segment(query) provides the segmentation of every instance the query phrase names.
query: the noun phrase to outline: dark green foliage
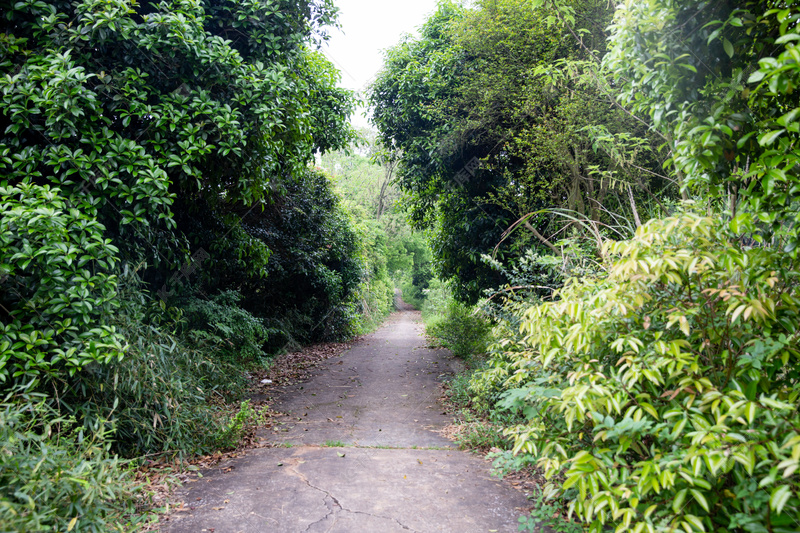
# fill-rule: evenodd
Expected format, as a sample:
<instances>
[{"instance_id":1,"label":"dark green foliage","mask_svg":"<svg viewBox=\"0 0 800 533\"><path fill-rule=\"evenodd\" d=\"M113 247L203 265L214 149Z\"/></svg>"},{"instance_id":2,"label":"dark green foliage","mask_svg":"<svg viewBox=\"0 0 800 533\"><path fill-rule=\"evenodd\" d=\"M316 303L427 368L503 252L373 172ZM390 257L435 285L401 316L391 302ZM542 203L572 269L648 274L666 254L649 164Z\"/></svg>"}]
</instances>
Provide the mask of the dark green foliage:
<instances>
[{"instance_id":1,"label":"dark green foliage","mask_svg":"<svg viewBox=\"0 0 800 533\"><path fill-rule=\"evenodd\" d=\"M206 291L212 292L234 287L244 296L239 305L262 322L272 333L266 346L270 350L281 349L284 345L345 338L353 333L357 323L359 309L354 306L353 298L362 280L368 277L361 254L359 237L348 214L342 207L327 178L320 172L307 170L286 183L282 192L274 197L272 203L253 209L238 208L228 214L212 208L210 217L205 208L185 211L178 219L178 224L192 240L194 249L209 250L210 257L196 274Z\"/></svg>"},{"instance_id":2,"label":"dark green foliage","mask_svg":"<svg viewBox=\"0 0 800 533\"><path fill-rule=\"evenodd\" d=\"M169 0L161 2L31 0L5 4L0 26L0 300L0 389L8 391L23 383L43 397L14 395L3 418L0 527L26 531L104 531L123 528L113 523L131 485L108 450L130 457L149 455L187 455L235 446L256 416L249 403L230 408L245 392L245 371L262 362L266 349L280 349L289 341L343 338L359 330L364 309L386 309L389 288L374 280L386 278L383 242L369 239L340 206L325 177L307 170L315 152L344 148L354 138L346 120L354 105L351 92L336 87L339 75L322 54L311 49L335 22L336 9L331 0ZM23 510L26 493L37 499L36 506Z\"/></svg>"},{"instance_id":3,"label":"dark green foliage","mask_svg":"<svg viewBox=\"0 0 800 533\"><path fill-rule=\"evenodd\" d=\"M27 393L5 396L0 406L0 528L4 531L28 531L47 532L82 531L99 533L128 530L123 521L123 514L131 510L134 493L129 480L121 471L122 463L108 453L111 431L99 420L89 428L76 424L74 419L62 415L48 407L45 396Z\"/></svg>"},{"instance_id":4,"label":"dark green foliage","mask_svg":"<svg viewBox=\"0 0 800 533\"><path fill-rule=\"evenodd\" d=\"M595 232L605 225L616 224L615 213L633 219L638 215L635 205L646 197L669 194L669 180L661 175L654 142L644 124L615 107L614 98L597 67L605 47L605 26L611 15L607 1L573 1L581 45L563 28L549 25L550 11L533 8L528 0L479 1L470 9L444 1L422 28L420 39L407 39L387 52L384 68L371 88L370 98L383 143L401 151L397 182L404 192L414 224L430 231L434 270L444 279L452 280L455 297L474 303L484 290L508 282L501 274L481 261L482 254L493 253L510 264L532 247L556 255L561 253L559 241L576 222L547 213L560 207L589 222ZM505 232L513 225L518 230L510 237ZM527 215L526 223L514 224Z\"/></svg>"},{"instance_id":5,"label":"dark green foliage","mask_svg":"<svg viewBox=\"0 0 800 533\"><path fill-rule=\"evenodd\" d=\"M635 111L648 116L666 141L672 156L668 162L688 195L694 194L731 218L733 231L764 245L785 246L787 251L795 255L800 238L797 228L800 188L794 185L799 155L794 145L798 128L798 94L795 90L800 78L795 46L798 36L796 24L800 16L794 3L751 0L740 2L656 2L647 8L633 5L619 12L612 29L606 65L620 83L620 98ZM664 35L665 22L671 30Z\"/></svg>"},{"instance_id":6,"label":"dark green foliage","mask_svg":"<svg viewBox=\"0 0 800 533\"><path fill-rule=\"evenodd\" d=\"M0 91L0 164L4 177L3 201L2 302L13 317L4 317L0 378L7 378L7 360L20 360L19 372L34 374L55 365L55 371L80 369L87 361L115 358L123 341L108 329L104 317L113 306L114 266L122 257L136 267L157 292L196 251L176 225L174 216L198 206L222 219L213 241L224 241L229 234L238 259L249 260L251 272L261 275L270 251L238 230L239 216L282 189L282 183L303 175L314 151L346 146L352 136L345 120L353 105L350 93L336 87L337 73L321 55L308 49L305 42L325 34L320 28L335 21L336 8L329 2L181 1L136 4L87 0L76 2L19 2L7 8L0 24ZM25 346L31 356L22 356L18 346ZM235 284L218 290L244 288Z\"/></svg>"},{"instance_id":7,"label":"dark green foliage","mask_svg":"<svg viewBox=\"0 0 800 533\"><path fill-rule=\"evenodd\" d=\"M194 341L199 348L208 353L214 352L222 359L237 363L253 363L265 355L263 348L267 342L270 334L261 321L240 307L238 303L242 298L241 294L235 291L227 291L208 299L202 299L195 296L186 299L180 303L180 308L183 312L183 319L181 323L181 330L186 337Z\"/></svg>"}]
</instances>

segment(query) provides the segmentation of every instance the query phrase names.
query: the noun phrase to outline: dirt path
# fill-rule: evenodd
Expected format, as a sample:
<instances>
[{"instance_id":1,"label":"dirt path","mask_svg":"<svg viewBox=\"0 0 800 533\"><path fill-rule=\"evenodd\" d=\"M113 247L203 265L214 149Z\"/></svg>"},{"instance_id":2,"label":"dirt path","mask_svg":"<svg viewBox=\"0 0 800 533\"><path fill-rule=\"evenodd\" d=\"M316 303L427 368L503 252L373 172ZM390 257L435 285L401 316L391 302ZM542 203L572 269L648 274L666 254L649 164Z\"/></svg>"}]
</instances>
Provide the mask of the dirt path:
<instances>
[{"instance_id":1,"label":"dirt path","mask_svg":"<svg viewBox=\"0 0 800 533\"><path fill-rule=\"evenodd\" d=\"M458 366L446 351L426 349L418 313L406 310L393 314L381 328L338 357L327 360L310 381L287 388L275 408L290 414L289 422L264 437L285 447L256 449L243 458L223 463L181 489L177 497L194 509L175 514L162 531L231 533L240 532L353 532L466 532L517 531L517 519L528 502L523 495L489 475L489 466L482 458L454 449L453 443L435 432L450 422L438 403L438 383Z\"/></svg>"}]
</instances>

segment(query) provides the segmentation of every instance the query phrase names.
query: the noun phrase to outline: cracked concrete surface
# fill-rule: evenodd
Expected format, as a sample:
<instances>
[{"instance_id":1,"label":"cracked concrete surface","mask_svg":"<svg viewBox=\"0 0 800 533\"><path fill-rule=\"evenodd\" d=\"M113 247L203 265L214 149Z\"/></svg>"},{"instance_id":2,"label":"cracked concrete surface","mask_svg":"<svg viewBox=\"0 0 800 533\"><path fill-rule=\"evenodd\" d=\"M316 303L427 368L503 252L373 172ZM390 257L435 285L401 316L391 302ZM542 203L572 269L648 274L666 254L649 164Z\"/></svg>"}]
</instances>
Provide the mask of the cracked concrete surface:
<instances>
[{"instance_id":1,"label":"cracked concrete surface","mask_svg":"<svg viewBox=\"0 0 800 533\"><path fill-rule=\"evenodd\" d=\"M459 366L447 352L427 349L416 312L405 310L394 314L379 330L365 338L340 357L328 360L310 381L287 388L275 408L290 414L281 430L264 436L287 447L261 448L204 472L204 477L181 488L176 497L186 503L187 511L174 513L161 531L230 533L281 532L335 533L382 532L470 532L517 531L517 519L529 505L524 495L489 475L489 464L480 457L454 449L452 443L434 432L449 422L437 401L439 381Z\"/></svg>"}]
</instances>

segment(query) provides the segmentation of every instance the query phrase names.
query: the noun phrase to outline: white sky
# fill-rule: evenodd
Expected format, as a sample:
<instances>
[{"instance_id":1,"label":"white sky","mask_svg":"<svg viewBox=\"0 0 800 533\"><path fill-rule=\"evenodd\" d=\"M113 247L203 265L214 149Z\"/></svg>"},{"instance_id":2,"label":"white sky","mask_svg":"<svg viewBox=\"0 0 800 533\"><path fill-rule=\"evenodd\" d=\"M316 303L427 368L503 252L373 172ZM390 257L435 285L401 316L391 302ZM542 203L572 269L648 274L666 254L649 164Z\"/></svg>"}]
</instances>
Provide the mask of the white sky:
<instances>
[{"instance_id":1,"label":"white sky","mask_svg":"<svg viewBox=\"0 0 800 533\"><path fill-rule=\"evenodd\" d=\"M341 87L362 91L371 81L382 65L382 51L397 44L404 33L417 34L416 30L436 8L436 0L336 0L336 5L340 8L339 19L341 30L332 30L330 41L323 47L323 51L341 72ZM359 108L351 122L358 127L369 127L367 119L361 115L365 111Z\"/></svg>"}]
</instances>

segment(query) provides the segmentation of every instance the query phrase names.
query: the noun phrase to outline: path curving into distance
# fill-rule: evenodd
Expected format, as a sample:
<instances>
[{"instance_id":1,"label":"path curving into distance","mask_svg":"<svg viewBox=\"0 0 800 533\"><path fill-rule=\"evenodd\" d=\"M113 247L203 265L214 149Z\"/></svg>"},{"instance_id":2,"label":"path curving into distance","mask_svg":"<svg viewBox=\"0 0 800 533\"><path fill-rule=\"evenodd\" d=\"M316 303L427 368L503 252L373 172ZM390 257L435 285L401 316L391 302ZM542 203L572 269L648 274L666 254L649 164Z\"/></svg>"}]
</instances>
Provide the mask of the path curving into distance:
<instances>
[{"instance_id":1,"label":"path curving into distance","mask_svg":"<svg viewBox=\"0 0 800 533\"><path fill-rule=\"evenodd\" d=\"M475 455L457 450L452 442L435 432L450 422L437 400L440 380L456 371L457 363L447 351L427 349L419 314L400 302L399 309L374 333L363 338L348 351L321 364L310 381L285 388L274 408L288 414L283 425L264 432L263 437L282 447L254 449L244 457L227 461L204 473L204 477L181 487L176 497L194 510L174 514L161 530L172 533L195 532L232 533L286 533L501 532L517 531L518 518L529 505L523 494L489 475L489 463Z\"/></svg>"}]
</instances>

